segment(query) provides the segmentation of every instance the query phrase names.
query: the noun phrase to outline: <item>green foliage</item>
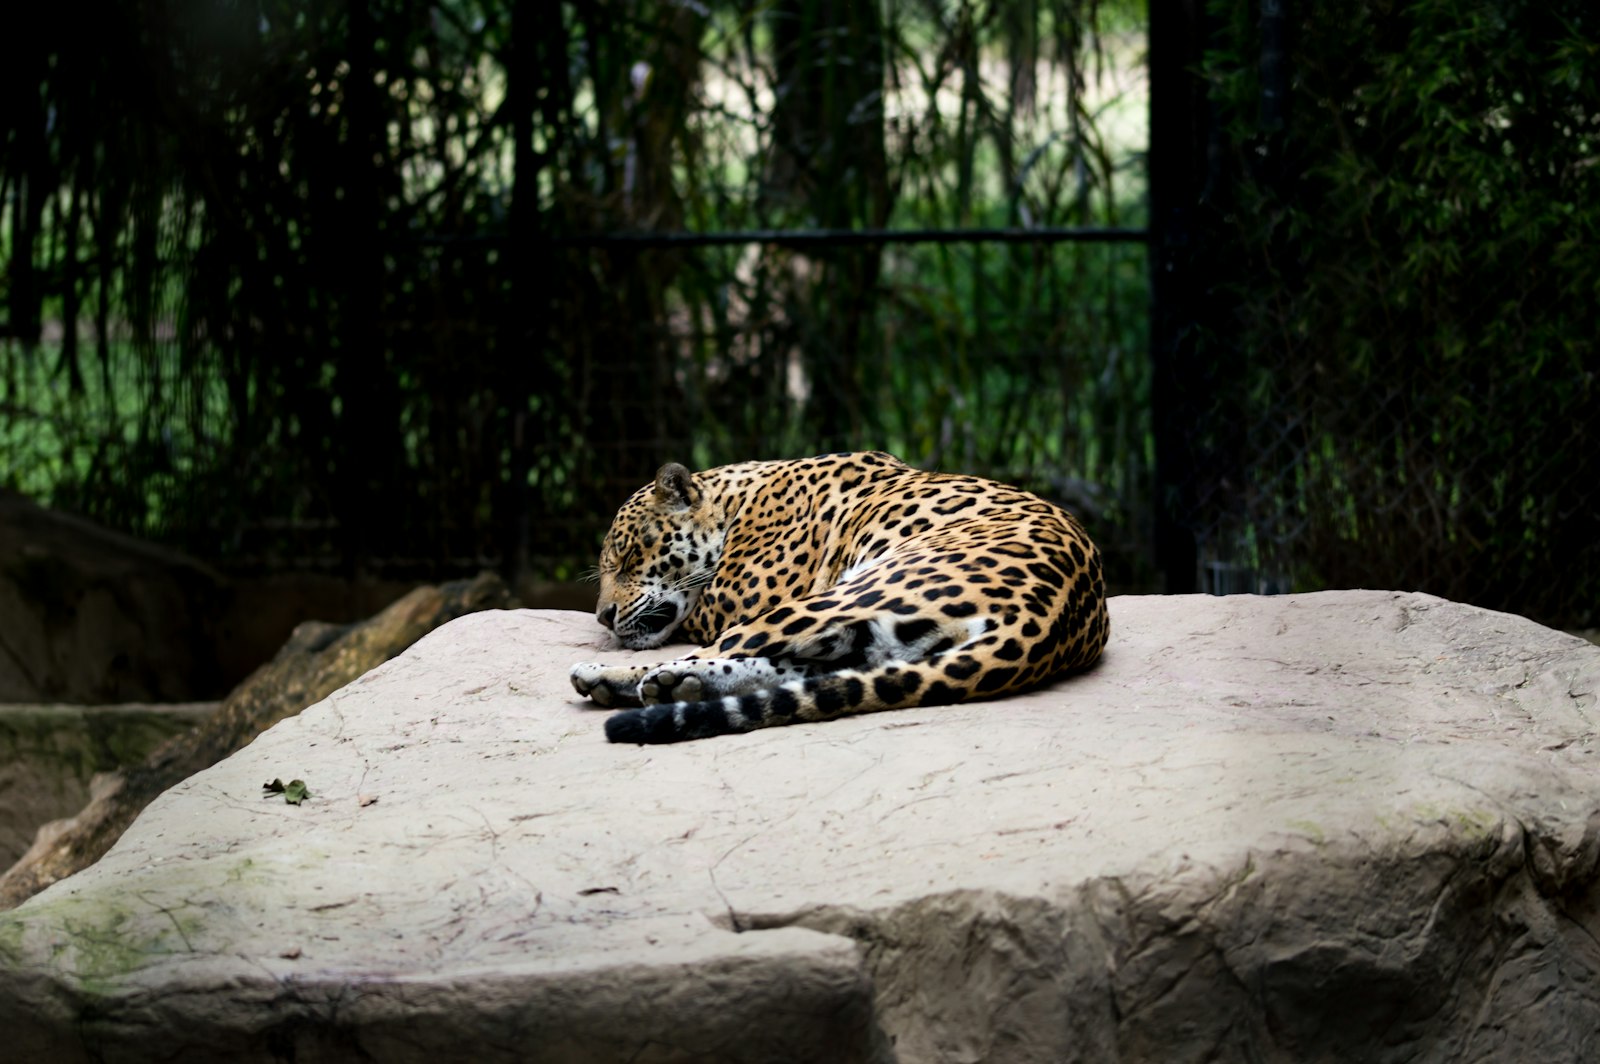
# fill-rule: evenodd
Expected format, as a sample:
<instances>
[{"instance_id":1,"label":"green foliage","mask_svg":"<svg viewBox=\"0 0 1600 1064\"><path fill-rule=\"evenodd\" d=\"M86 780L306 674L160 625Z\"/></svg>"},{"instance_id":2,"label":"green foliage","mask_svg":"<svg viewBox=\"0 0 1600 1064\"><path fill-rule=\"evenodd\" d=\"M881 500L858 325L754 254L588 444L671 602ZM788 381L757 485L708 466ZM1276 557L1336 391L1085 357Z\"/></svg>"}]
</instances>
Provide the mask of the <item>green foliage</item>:
<instances>
[{"instance_id":1,"label":"green foliage","mask_svg":"<svg viewBox=\"0 0 1600 1064\"><path fill-rule=\"evenodd\" d=\"M552 355L581 404L563 411L572 440L561 474L573 498L620 500L665 459L701 464L868 446L890 449L919 464L968 469L1025 481L1092 508L1105 535L1137 542L1145 498L1146 284L1141 246L846 246L796 248L767 244L723 248L575 251L566 256ZM779 4L634 7L637 32L615 55L578 64L545 141L560 145L548 178L545 222L555 234L685 227L695 230L1131 224L1142 222L1140 35L1125 28L1101 31L1099 5L1079 2L850 5L826 0L785 0ZM572 43L612 41L610 30L578 4L565 22ZM609 516L603 508L570 531L574 552L583 555ZM626 60L649 74L626 91L606 86Z\"/></svg>"},{"instance_id":2,"label":"green foliage","mask_svg":"<svg viewBox=\"0 0 1600 1064\"><path fill-rule=\"evenodd\" d=\"M10 36L0 68L9 107L0 152L0 239L5 242L0 390L1 483L132 532L170 541L217 560L279 552L447 554L461 518L475 532L474 495L504 475L467 436L469 429L512 420L522 397L499 390L493 348L506 282L482 253L467 258L407 240L418 231L477 232L504 214L506 125L493 106L505 83L494 57L507 48L508 22L499 6L459 0L447 4L237 5L204 0L128 0L99 6L91 19L66 6L40 9L44 29ZM402 488L427 466L422 491Z\"/></svg>"},{"instance_id":3,"label":"green foliage","mask_svg":"<svg viewBox=\"0 0 1600 1064\"><path fill-rule=\"evenodd\" d=\"M1229 402L1213 413L1234 428L1209 436L1212 501L1231 502L1232 517L1212 524L1210 546L1218 555L1240 550L1239 527L1249 527L1262 565L1294 573L1302 585L1416 587L1557 622L1592 623L1599 596L1600 403L1595 342L1600 333L1600 169L1600 23L1585 2L1428 1L1294 4L1288 121L1281 133L1262 129L1258 30L1245 4L1212 4L1221 29L1204 70L1223 121L1224 166L1206 237L1219 249L1214 304L1236 312L1209 322L1201 353L1221 367Z\"/></svg>"},{"instance_id":4,"label":"green foliage","mask_svg":"<svg viewBox=\"0 0 1600 1064\"><path fill-rule=\"evenodd\" d=\"M115 0L86 20L59 6L40 10L49 26L3 45L4 135L0 142L0 485L234 566L330 559L435 572L522 560L549 576L587 564L612 507L666 458L711 462L860 446L893 447L915 461L999 473L1083 496L1134 537L1142 495L1144 273L1140 247L730 247L641 251L570 243L603 232L884 226L1138 224L1142 192L1138 4L1072 0L857 3L811 0L376 3L235 5L214 0Z\"/></svg>"},{"instance_id":5,"label":"green foliage","mask_svg":"<svg viewBox=\"0 0 1600 1064\"><path fill-rule=\"evenodd\" d=\"M264 794L281 794L287 804L296 805L302 804L307 798L312 796L303 780L295 779L286 784L279 777L263 785Z\"/></svg>"}]
</instances>

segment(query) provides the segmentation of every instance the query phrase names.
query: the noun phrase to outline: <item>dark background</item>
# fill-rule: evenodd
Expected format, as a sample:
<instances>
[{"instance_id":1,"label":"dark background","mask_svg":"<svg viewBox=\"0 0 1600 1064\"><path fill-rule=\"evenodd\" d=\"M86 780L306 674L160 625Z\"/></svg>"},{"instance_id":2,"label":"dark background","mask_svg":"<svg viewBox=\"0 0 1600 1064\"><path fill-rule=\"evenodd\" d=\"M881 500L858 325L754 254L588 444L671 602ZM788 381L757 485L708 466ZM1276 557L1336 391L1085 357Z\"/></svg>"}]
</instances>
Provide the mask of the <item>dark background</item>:
<instances>
[{"instance_id":1,"label":"dark background","mask_svg":"<svg viewBox=\"0 0 1600 1064\"><path fill-rule=\"evenodd\" d=\"M1594 336L1600 333L1600 36L1584 2L1092 3L666 2L221 3L216 0L109 0L92 11L46 4L0 47L0 487L192 555L231 574L313 571L407 581L496 568L515 580L571 580L590 564L614 507L667 459L697 464L877 446L925 467L979 472L1027 485L1078 510L1106 551L1116 591L1293 591L1332 587L1419 589L1573 628L1600 624L1600 409Z\"/></svg>"}]
</instances>

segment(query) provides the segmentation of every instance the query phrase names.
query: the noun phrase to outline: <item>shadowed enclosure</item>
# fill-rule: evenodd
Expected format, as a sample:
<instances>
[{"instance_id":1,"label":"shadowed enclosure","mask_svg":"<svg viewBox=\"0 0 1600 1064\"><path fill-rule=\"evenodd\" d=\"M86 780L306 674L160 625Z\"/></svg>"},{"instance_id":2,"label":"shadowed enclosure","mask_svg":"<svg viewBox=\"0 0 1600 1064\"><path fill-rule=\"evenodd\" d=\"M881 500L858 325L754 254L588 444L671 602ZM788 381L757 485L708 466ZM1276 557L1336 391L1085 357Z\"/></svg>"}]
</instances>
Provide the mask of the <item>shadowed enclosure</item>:
<instances>
[{"instance_id":1,"label":"shadowed enclosure","mask_svg":"<svg viewBox=\"0 0 1600 1064\"><path fill-rule=\"evenodd\" d=\"M1600 90L1582 4L1309 4L943 3L827 0L229 4L203 0L116 0L89 17L44 7L42 30L0 44L0 485L238 571L306 567L437 577L481 568L566 579L587 566L615 505L668 459L699 465L874 446L922 466L992 475L1060 500L1084 516L1120 589L1288 590L1333 586L1410 587L1568 625L1592 624L1600 590L1596 256Z\"/></svg>"}]
</instances>

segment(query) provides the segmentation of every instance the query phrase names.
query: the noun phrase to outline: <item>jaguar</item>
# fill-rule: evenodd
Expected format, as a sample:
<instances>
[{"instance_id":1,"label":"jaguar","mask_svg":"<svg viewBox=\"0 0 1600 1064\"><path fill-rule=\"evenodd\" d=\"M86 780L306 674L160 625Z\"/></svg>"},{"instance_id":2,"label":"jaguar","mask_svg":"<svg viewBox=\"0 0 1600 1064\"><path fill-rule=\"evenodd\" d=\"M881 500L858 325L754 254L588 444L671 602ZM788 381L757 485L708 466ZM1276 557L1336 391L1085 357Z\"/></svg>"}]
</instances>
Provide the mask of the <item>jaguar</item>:
<instances>
[{"instance_id":1,"label":"jaguar","mask_svg":"<svg viewBox=\"0 0 1600 1064\"><path fill-rule=\"evenodd\" d=\"M1093 665L1100 657L1109 633L1101 559L1079 521L1061 507L1025 491L973 476L922 471L880 451L787 460L746 462L694 472L679 463L666 464L622 505L602 543L596 618L625 649L653 649L674 638L701 645L682 657L653 665L576 664L569 674L575 690L601 708L620 709L604 722L607 739L619 743L665 743L913 706L938 706L1017 693Z\"/></svg>"}]
</instances>

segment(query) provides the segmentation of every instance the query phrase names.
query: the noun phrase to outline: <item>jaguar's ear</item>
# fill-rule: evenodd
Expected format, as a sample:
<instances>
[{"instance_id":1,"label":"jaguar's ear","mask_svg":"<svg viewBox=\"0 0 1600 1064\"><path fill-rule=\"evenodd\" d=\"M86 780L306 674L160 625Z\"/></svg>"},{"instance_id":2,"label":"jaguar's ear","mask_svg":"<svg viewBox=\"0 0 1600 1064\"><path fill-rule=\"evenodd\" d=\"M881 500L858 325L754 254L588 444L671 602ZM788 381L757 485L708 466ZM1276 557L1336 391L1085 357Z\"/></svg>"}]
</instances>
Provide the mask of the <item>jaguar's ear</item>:
<instances>
[{"instance_id":1,"label":"jaguar's ear","mask_svg":"<svg viewBox=\"0 0 1600 1064\"><path fill-rule=\"evenodd\" d=\"M700 502L700 492L694 485L691 472L683 465L676 463L668 463L660 468L655 479L655 499L659 504L678 510L690 508Z\"/></svg>"}]
</instances>

